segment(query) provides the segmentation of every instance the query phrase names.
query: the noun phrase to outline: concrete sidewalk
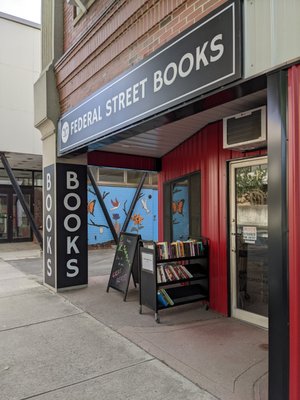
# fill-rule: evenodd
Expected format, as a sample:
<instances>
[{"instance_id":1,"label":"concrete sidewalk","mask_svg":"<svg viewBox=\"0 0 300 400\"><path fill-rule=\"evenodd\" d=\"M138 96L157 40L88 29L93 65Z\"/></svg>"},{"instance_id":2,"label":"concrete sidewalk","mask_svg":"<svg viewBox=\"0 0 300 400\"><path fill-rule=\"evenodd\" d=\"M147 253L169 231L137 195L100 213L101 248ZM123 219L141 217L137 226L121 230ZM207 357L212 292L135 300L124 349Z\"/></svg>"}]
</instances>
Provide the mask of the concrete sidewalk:
<instances>
[{"instance_id":1,"label":"concrete sidewalk","mask_svg":"<svg viewBox=\"0 0 300 400\"><path fill-rule=\"evenodd\" d=\"M56 399L69 400L117 399L144 400L160 399L181 400L185 398L193 400L214 400L216 399L152 356L63 297L53 293L5 261L0 261L0 400L20 400L31 399L52 400Z\"/></svg>"},{"instance_id":2,"label":"concrete sidewalk","mask_svg":"<svg viewBox=\"0 0 300 400\"><path fill-rule=\"evenodd\" d=\"M118 352L123 350L121 345L118 350L107 351L98 355L99 349L93 347L92 339L97 344L100 339L96 333L105 337L104 331L108 330L137 351L138 355L143 354L146 359L136 361L133 355L133 365L140 373L140 368L158 364L162 370L158 374L165 374L165 368L169 373L168 378L160 380L155 374L148 377L141 376L141 385L145 386L145 378L154 381L147 386L149 399L158 398L191 399L252 400L268 400L268 333L264 330L230 318L226 318L200 307L197 303L183 306L161 312L161 324L155 323L152 311L144 307L142 316L139 314L138 297L138 290L131 286L125 303L122 294L112 289L106 294L106 289L114 253L110 250L89 251L89 288L65 292L56 295L37 284L41 279L42 258L8 261L25 274L36 287L26 289L22 300L13 308L17 310L21 307L19 316L16 320L25 326L33 317L28 310L42 307L39 312L33 311L34 317L42 320L37 324L49 324L54 349L56 340L68 349L67 360L71 359L68 342L73 340L71 332L74 325L92 323L100 328L88 328L93 330L93 336L81 341L74 339L75 346L88 347L92 346L96 360L89 360L84 354L79 356L84 364L97 362L97 357L101 357L102 362L106 365L106 357L112 356L115 362L109 375L117 372L120 367L118 360ZM164 380L172 385L171 378L180 386L182 382L189 388L185 394L180 390L177 397L164 385L160 386ZM136 393L121 396L130 399L147 398L142 389ZM62 312L67 305L66 315L56 317L54 313ZM68 369L72 377L72 362L66 361ZM58 339L54 339L57 328L62 329ZM21 308L26 305L26 298L30 299L25 313ZM69 320L70 327L64 331L65 320ZM0 309L7 308L0 298ZM107 394L99 397L101 399L111 399ZM171 370L160 364L158 360L169 366ZM140 380L132 378L138 387ZM174 371L180 374L182 381L178 381L178 376ZM30 306L31 302L40 305ZM19 318L23 314L23 323ZM72 326L72 319L77 320ZM128 339L131 343L126 342L124 338ZM204 388L207 392L197 388ZM90 396L81 398L94 398ZM10 267L12 271L18 272Z\"/></svg>"}]
</instances>

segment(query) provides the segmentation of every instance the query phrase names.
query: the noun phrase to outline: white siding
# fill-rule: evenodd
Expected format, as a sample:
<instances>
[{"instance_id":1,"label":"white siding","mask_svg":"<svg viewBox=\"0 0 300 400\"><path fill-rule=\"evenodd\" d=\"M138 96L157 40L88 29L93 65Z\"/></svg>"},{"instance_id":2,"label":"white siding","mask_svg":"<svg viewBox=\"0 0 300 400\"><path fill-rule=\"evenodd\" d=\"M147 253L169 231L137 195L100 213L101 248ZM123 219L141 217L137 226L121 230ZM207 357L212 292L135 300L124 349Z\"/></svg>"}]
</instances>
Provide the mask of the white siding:
<instances>
[{"instance_id":1,"label":"white siding","mask_svg":"<svg viewBox=\"0 0 300 400\"><path fill-rule=\"evenodd\" d=\"M34 128L34 108L33 85L39 76L40 72L40 30L33 27L4 18L0 16L0 122L0 151L5 151L32 154L41 154L42 150L40 132Z\"/></svg>"}]
</instances>

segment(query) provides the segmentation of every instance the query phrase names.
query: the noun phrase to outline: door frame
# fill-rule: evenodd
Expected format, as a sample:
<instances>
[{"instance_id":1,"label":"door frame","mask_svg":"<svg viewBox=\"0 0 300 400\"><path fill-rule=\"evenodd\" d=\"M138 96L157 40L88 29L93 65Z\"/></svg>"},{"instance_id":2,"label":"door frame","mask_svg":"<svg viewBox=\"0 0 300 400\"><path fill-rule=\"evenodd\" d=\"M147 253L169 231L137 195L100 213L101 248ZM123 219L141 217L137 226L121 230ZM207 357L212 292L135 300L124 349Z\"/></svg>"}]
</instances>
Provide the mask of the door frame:
<instances>
[{"instance_id":1,"label":"door frame","mask_svg":"<svg viewBox=\"0 0 300 400\"><path fill-rule=\"evenodd\" d=\"M33 235L32 230L30 226L30 236L26 238L13 238L13 231L12 227L13 219L13 195L16 194L12 186L0 185L0 194L4 194L8 196L7 213L7 239L0 239L0 243L4 243L25 242L29 242L33 240ZM30 202L29 206L31 213L33 210L34 198L33 200L34 192L31 187L20 187L24 195L30 194Z\"/></svg>"},{"instance_id":2,"label":"door frame","mask_svg":"<svg viewBox=\"0 0 300 400\"><path fill-rule=\"evenodd\" d=\"M256 314L237 308L236 278L237 280L236 271L236 224L235 217L236 213L235 192L235 175L234 173L235 169L245 166L249 166L263 164L268 164L268 156L262 156L258 157L255 157L229 161L229 239L229 262L230 284L230 293L231 315L233 317L267 329L269 321L267 317Z\"/></svg>"}]
</instances>

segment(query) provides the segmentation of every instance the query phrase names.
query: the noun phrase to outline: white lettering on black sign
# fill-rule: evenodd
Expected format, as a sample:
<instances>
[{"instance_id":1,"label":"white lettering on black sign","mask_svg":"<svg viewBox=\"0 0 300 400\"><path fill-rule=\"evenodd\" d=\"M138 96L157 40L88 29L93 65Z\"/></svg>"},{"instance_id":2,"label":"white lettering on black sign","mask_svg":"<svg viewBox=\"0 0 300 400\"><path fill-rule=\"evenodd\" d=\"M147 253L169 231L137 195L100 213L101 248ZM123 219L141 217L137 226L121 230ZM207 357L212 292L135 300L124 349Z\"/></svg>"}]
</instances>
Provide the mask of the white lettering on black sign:
<instances>
[{"instance_id":1,"label":"white lettering on black sign","mask_svg":"<svg viewBox=\"0 0 300 400\"><path fill-rule=\"evenodd\" d=\"M55 205L54 192L54 165L50 165L44 169L44 277L45 283L55 288L56 279L55 272L55 250L54 246L55 240L55 233L54 229L55 225L54 216L55 215L54 210Z\"/></svg>"},{"instance_id":2,"label":"white lettering on black sign","mask_svg":"<svg viewBox=\"0 0 300 400\"><path fill-rule=\"evenodd\" d=\"M58 258L57 262L58 278L58 288L87 284L87 250L86 193L87 189L86 174L86 167L78 165L57 164L57 189L59 192L57 197L59 203L57 211L58 225L58 237L57 241L58 249Z\"/></svg>"}]
</instances>

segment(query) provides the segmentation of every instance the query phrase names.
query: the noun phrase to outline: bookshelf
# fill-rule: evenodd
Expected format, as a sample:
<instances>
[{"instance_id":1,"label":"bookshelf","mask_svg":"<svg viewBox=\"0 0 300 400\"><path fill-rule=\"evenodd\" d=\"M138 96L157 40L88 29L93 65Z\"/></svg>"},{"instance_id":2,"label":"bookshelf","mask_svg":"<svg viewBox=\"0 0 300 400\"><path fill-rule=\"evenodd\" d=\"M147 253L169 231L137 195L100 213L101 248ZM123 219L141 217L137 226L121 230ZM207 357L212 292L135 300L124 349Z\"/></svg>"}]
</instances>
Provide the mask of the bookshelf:
<instances>
[{"instance_id":1,"label":"bookshelf","mask_svg":"<svg viewBox=\"0 0 300 400\"><path fill-rule=\"evenodd\" d=\"M170 243L166 242L152 242L142 243L140 250L140 314L142 314L142 305L154 310L156 322L160 322L159 310L167 309L197 301L205 302L207 310L209 299L209 250L208 241L205 237L198 240L180 241Z\"/></svg>"}]
</instances>

